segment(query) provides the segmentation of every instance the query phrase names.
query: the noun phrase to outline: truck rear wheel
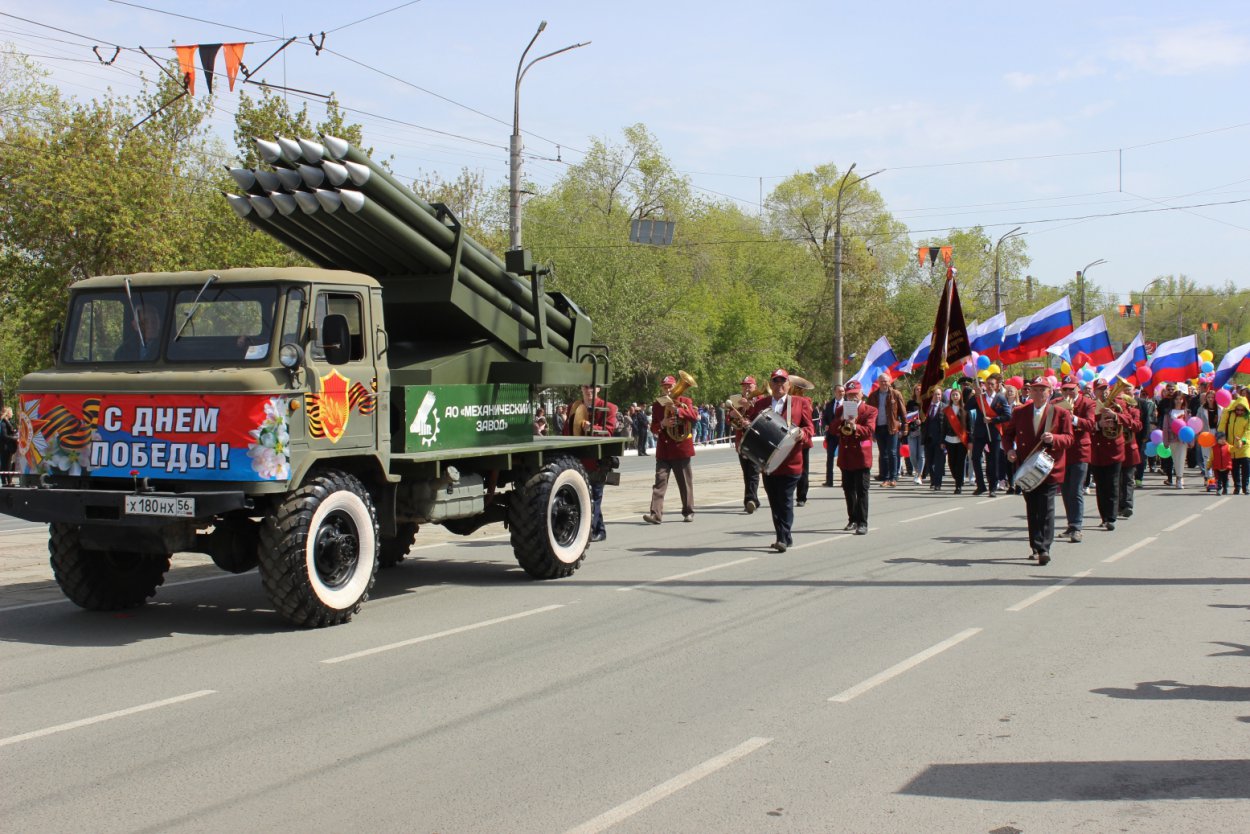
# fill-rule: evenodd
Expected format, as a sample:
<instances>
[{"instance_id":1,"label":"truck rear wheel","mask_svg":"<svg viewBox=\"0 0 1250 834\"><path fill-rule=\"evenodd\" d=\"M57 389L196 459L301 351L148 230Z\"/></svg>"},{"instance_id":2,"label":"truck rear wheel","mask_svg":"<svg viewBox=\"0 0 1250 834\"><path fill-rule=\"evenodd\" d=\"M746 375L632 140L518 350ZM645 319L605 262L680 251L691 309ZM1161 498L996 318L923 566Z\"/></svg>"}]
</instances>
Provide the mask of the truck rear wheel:
<instances>
[{"instance_id":1,"label":"truck rear wheel","mask_svg":"<svg viewBox=\"0 0 1250 834\"><path fill-rule=\"evenodd\" d=\"M384 568L393 567L401 563L415 542L415 537L419 528L415 522L401 522L396 525L396 535L392 537L381 537L379 547L379 567Z\"/></svg>"},{"instance_id":2,"label":"truck rear wheel","mask_svg":"<svg viewBox=\"0 0 1250 834\"><path fill-rule=\"evenodd\" d=\"M591 498L586 472L574 458L559 458L544 467L519 488L510 509L509 522L514 553L521 567L531 576L541 579L567 577L577 570L584 558L590 538L591 512Z\"/></svg>"},{"instance_id":3,"label":"truck rear wheel","mask_svg":"<svg viewBox=\"0 0 1250 834\"><path fill-rule=\"evenodd\" d=\"M289 495L262 524L259 558L260 571L267 594L280 615L292 623L306 627L320 627L345 623L360 609L374 583L378 566L378 526L375 508L365 486L354 476L340 471L325 471L310 478L303 486Z\"/></svg>"},{"instance_id":4,"label":"truck rear wheel","mask_svg":"<svg viewBox=\"0 0 1250 834\"><path fill-rule=\"evenodd\" d=\"M82 546L77 525L54 523L50 525L49 551L51 565L55 579L66 597L84 609L99 611L117 610L139 606L155 594L170 566L170 554L149 554L112 550L91 550Z\"/></svg>"}]
</instances>

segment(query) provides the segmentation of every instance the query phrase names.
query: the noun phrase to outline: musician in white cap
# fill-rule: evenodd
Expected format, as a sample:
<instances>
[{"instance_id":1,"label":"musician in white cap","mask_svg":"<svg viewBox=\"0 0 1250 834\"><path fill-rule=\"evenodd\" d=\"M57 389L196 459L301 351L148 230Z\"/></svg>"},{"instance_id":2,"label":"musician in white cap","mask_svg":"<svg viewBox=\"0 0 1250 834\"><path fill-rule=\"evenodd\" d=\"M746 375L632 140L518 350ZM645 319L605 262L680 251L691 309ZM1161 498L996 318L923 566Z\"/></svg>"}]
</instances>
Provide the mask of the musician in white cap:
<instances>
[{"instance_id":1,"label":"musician in white cap","mask_svg":"<svg viewBox=\"0 0 1250 834\"><path fill-rule=\"evenodd\" d=\"M1040 565L1048 565L1054 537L1054 510L1055 497L1065 476L1065 455L1074 442L1072 414L1057 400L1052 403L1050 383L1043 377L1038 377L1029 383L1030 402L1014 408L1010 422L1002 424L1002 443L1007 459L1016 466L1017 481L1024 476L1023 467L1036 451L1044 449L1053 460L1053 468L1037 487L1023 493L1032 555Z\"/></svg>"},{"instance_id":2,"label":"musician in white cap","mask_svg":"<svg viewBox=\"0 0 1250 834\"><path fill-rule=\"evenodd\" d=\"M776 538L772 545L773 551L784 552L793 545L792 533L795 492L803 471L803 450L810 447L815 429L811 414L811 401L804 397L797 397L789 394L789 373L784 369L778 369L770 376L770 394L757 399L745 417L752 421L761 413L770 410L784 419L786 426L799 427L800 435L784 460L770 472L763 474L764 489L768 497Z\"/></svg>"}]
</instances>

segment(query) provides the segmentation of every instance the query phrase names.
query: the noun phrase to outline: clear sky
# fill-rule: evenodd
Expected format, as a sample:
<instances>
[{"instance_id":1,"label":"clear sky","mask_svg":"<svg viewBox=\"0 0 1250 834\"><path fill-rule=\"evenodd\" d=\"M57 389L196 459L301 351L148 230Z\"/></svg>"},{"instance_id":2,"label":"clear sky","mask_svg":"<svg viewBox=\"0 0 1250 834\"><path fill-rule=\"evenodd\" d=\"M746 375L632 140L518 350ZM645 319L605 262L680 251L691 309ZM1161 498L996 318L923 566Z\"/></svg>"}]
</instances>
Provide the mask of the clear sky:
<instances>
[{"instance_id":1,"label":"clear sky","mask_svg":"<svg viewBox=\"0 0 1250 834\"><path fill-rule=\"evenodd\" d=\"M1029 272L1046 284L1060 285L1087 263L1106 258L1088 277L1112 291L1138 290L1158 274L1183 273L1202 284L1250 286L1250 7L1245 0L1218 2L925 2L857 3L797 0L645 3L550 0L420 0L358 0L354 3L136 0L138 6L97 0L2 1L0 10L72 31L86 39L0 16L0 38L36 56L68 94L87 97L136 89L135 71L155 68L141 55L125 51L112 68L96 63L88 44L142 45L167 58L170 45L250 40L243 61L254 68L285 34L302 37L260 72L267 81L318 93L335 92L377 151L394 155L393 168L404 177L431 170L451 179L466 165L493 182L505 182L516 63L541 19L549 21L530 57L586 40L590 45L539 63L525 77L521 102L527 177L543 185L556 181L566 161L578 161L591 136L620 140L622 127L641 121L656 137L673 164L710 198L730 197L751 211L782 177L827 162L869 173L893 213L920 237L940 237L944 228L982 225L995 237L1023 224L1032 262ZM228 139L235 97L218 86L216 121ZM317 54L304 36L324 31L326 50Z\"/></svg>"}]
</instances>

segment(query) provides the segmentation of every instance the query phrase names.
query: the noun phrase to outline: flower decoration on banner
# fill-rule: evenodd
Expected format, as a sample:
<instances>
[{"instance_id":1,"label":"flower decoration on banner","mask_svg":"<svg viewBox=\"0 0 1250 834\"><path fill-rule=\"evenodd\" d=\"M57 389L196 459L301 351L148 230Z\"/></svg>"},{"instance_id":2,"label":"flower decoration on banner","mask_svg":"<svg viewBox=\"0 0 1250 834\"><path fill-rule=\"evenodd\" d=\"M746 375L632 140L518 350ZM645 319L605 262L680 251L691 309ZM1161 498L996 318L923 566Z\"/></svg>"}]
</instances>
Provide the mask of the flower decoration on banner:
<instances>
[{"instance_id":1,"label":"flower decoration on banner","mask_svg":"<svg viewBox=\"0 0 1250 834\"><path fill-rule=\"evenodd\" d=\"M258 427L248 432L254 441L249 445L247 454L251 461L252 469L263 478L271 480L284 480L290 478L289 449L289 429L287 424L288 400L283 397L274 397L264 404L264 419Z\"/></svg>"}]
</instances>

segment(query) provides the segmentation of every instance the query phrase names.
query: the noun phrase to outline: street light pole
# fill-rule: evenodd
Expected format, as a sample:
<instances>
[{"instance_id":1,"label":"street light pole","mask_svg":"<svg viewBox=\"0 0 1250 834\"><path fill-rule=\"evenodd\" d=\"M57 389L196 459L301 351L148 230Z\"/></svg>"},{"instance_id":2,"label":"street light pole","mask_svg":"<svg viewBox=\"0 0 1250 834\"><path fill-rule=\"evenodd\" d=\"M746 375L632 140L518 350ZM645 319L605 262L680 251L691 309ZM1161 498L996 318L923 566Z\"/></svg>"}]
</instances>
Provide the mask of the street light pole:
<instances>
[{"instance_id":1,"label":"street light pole","mask_svg":"<svg viewBox=\"0 0 1250 834\"><path fill-rule=\"evenodd\" d=\"M1106 259L1098 259L1077 272L1078 287L1079 295L1079 310L1081 323L1085 322L1086 303L1085 282L1085 274L1087 270L1095 266L1107 263Z\"/></svg>"},{"instance_id":2,"label":"street light pole","mask_svg":"<svg viewBox=\"0 0 1250 834\"><path fill-rule=\"evenodd\" d=\"M842 236L841 232L843 192L849 178L857 163L853 162L842 177L838 187L835 210L834 258L835 320L834 380L837 385L843 384L844 363L843 358L844 345L841 267L842 263ZM875 175L881 173L883 169L856 179L852 184L858 184Z\"/></svg>"},{"instance_id":3,"label":"street light pole","mask_svg":"<svg viewBox=\"0 0 1250 834\"><path fill-rule=\"evenodd\" d=\"M998 313L1002 312L1001 290L1000 279L1000 271L999 248L1005 240L1015 236L1022 236L1028 232L1021 232L1021 227L1017 227L1000 237L995 245L994 256L994 286L995 312Z\"/></svg>"},{"instance_id":4,"label":"street light pole","mask_svg":"<svg viewBox=\"0 0 1250 834\"><path fill-rule=\"evenodd\" d=\"M523 144L519 124L519 96L522 79L530 67L541 61L554 56L589 44L591 42L576 43L538 57L526 64L525 58L539 36L547 26L547 21L543 20L520 57L515 78L513 130L510 139L510 184L509 217L510 250L518 250L522 248L521 237L521 221L522 211L520 189Z\"/></svg>"},{"instance_id":5,"label":"street light pole","mask_svg":"<svg viewBox=\"0 0 1250 834\"><path fill-rule=\"evenodd\" d=\"M1141 293L1141 329L1143 341L1148 340L1146 329L1147 306L1146 295L1148 289L1163 279L1162 275L1149 282L1143 289Z\"/></svg>"}]
</instances>

